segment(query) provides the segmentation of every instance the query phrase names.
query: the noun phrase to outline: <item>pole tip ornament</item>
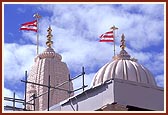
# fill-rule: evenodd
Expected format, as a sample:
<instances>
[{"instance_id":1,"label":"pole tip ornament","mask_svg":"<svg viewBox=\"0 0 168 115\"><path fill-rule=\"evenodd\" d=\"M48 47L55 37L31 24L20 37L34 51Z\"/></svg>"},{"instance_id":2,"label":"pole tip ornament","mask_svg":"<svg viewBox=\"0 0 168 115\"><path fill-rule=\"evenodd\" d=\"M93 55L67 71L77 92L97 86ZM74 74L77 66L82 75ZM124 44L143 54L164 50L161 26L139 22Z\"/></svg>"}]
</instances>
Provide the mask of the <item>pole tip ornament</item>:
<instances>
[{"instance_id":1,"label":"pole tip ornament","mask_svg":"<svg viewBox=\"0 0 168 115\"><path fill-rule=\"evenodd\" d=\"M37 13L36 13L32 16L37 19L41 18L41 16Z\"/></svg>"},{"instance_id":2,"label":"pole tip ornament","mask_svg":"<svg viewBox=\"0 0 168 115\"><path fill-rule=\"evenodd\" d=\"M53 43L53 41L51 41L51 40L53 36L52 33L51 35L52 30L50 26L49 27L47 31L48 32L46 45L47 45L47 47L51 48L51 47Z\"/></svg>"},{"instance_id":3,"label":"pole tip ornament","mask_svg":"<svg viewBox=\"0 0 168 115\"><path fill-rule=\"evenodd\" d=\"M110 29L115 30L119 29L113 25Z\"/></svg>"}]
</instances>

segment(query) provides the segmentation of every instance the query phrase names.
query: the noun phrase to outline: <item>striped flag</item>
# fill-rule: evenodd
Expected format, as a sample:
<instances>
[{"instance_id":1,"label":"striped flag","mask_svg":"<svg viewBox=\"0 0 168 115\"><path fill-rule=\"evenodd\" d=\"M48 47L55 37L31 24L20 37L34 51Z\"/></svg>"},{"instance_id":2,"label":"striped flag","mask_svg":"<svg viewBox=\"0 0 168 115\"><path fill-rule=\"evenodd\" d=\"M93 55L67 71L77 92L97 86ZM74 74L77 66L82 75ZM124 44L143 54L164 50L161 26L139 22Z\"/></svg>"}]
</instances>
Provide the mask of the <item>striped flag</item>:
<instances>
[{"instance_id":1,"label":"striped flag","mask_svg":"<svg viewBox=\"0 0 168 115\"><path fill-rule=\"evenodd\" d=\"M35 20L31 22L27 22L23 24L22 25L20 28L20 30L24 30L37 32L37 20Z\"/></svg>"},{"instance_id":2,"label":"striped flag","mask_svg":"<svg viewBox=\"0 0 168 115\"><path fill-rule=\"evenodd\" d=\"M109 31L101 35L100 36L101 40L100 38L99 42L114 42L114 34L112 30L110 31Z\"/></svg>"}]
</instances>

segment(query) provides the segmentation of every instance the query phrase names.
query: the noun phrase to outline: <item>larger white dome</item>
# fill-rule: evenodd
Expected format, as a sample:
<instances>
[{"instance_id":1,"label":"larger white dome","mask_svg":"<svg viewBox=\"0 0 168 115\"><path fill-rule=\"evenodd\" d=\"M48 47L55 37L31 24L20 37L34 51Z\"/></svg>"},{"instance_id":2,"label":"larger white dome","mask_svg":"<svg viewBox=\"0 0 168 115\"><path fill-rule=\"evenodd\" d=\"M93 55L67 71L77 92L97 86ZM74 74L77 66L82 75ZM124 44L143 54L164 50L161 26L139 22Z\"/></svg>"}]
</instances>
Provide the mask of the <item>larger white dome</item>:
<instances>
[{"instance_id":1,"label":"larger white dome","mask_svg":"<svg viewBox=\"0 0 168 115\"><path fill-rule=\"evenodd\" d=\"M104 65L95 75L92 81L91 86L93 87L103 83L108 80L113 78L117 78L119 79L132 81L140 83L148 84L149 85L156 86L156 83L154 78L150 71L146 68L140 64L138 63L136 59L131 59L129 54L122 48L119 55L115 56L112 61Z\"/></svg>"},{"instance_id":2,"label":"larger white dome","mask_svg":"<svg viewBox=\"0 0 168 115\"><path fill-rule=\"evenodd\" d=\"M134 61L130 60L114 60L104 65L95 75L92 82L92 86L97 86L95 85L101 84L110 79L115 78L126 80L138 82L152 85L156 86L156 83L153 76L152 75L149 70L140 64Z\"/></svg>"}]
</instances>

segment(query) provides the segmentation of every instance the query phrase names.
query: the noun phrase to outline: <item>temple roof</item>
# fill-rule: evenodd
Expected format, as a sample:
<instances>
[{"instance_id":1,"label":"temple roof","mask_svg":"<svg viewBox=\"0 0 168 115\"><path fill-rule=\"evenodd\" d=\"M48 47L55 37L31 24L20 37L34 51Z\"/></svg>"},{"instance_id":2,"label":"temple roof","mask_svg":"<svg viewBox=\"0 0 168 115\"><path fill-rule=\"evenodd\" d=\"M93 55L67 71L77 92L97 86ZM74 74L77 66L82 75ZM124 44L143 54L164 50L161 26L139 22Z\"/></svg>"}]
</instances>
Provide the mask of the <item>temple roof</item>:
<instances>
[{"instance_id":1,"label":"temple roof","mask_svg":"<svg viewBox=\"0 0 168 115\"><path fill-rule=\"evenodd\" d=\"M151 85L156 86L156 83L154 78L150 71L142 65L138 63L137 59L133 58L129 55L125 49L125 42L124 37L125 39L124 33L121 37L121 46L120 44L121 49L120 53L117 55L113 57L113 60L104 65L95 75L92 81L91 86L94 87L105 82L106 81L110 79L115 78L132 81L142 83Z\"/></svg>"}]
</instances>

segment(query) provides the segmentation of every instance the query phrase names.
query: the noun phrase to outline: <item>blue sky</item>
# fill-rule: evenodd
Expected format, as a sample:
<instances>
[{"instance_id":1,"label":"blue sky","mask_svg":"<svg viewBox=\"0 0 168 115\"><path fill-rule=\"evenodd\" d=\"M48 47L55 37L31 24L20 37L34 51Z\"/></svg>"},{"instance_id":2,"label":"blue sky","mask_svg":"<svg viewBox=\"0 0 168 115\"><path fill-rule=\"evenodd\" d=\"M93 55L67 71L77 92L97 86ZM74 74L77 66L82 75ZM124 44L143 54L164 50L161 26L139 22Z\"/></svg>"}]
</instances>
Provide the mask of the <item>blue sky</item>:
<instances>
[{"instance_id":1,"label":"blue sky","mask_svg":"<svg viewBox=\"0 0 168 115\"><path fill-rule=\"evenodd\" d=\"M99 35L109 30L110 27L114 25L118 27L116 42L116 53L118 54L120 50L119 46L121 34L124 33L126 38L126 50L131 56L136 58L139 62L150 70L155 77L158 86L163 87L164 85L164 5L162 4L99 4L28 4L17 4L4 4L4 46L3 50L4 66L4 91L5 96L11 96L14 91L16 92L18 97L23 97L24 84L19 80L24 79L24 72L30 69L33 64L33 61L36 55L36 36L35 32L21 31L19 29L22 23L28 22L34 20L33 15L34 13L38 12L42 17L39 22L40 30L39 29L40 39L40 52L41 54L46 47L45 45L48 25L50 25L53 30L53 40L54 42L53 47L57 53L61 54L64 62L66 62L69 68L71 76L74 76L80 74L82 65L86 68L86 82L89 86L94 75L101 67L112 59L113 53L113 47L112 43L99 43ZM76 82L75 87L79 87L80 83Z\"/></svg>"}]
</instances>

